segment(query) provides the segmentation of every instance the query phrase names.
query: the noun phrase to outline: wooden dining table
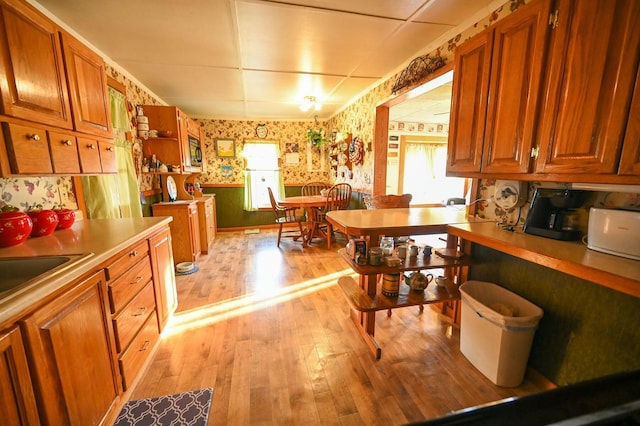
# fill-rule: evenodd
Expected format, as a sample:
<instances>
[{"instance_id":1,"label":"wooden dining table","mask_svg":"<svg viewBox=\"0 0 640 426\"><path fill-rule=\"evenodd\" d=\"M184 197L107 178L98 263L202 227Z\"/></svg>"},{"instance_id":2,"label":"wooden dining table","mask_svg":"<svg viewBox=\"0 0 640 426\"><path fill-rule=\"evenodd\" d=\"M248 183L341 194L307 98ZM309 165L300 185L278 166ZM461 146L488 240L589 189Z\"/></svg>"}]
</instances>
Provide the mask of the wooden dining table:
<instances>
[{"instance_id":1,"label":"wooden dining table","mask_svg":"<svg viewBox=\"0 0 640 426\"><path fill-rule=\"evenodd\" d=\"M278 200L278 204L284 207L293 207L305 209L307 221L307 225L304 229L302 241L303 247L307 247L308 245L314 237L311 233L311 227L309 223L310 218L313 216L313 208L322 207L326 205L327 197L319 195L312 195L310 196L293 196Z\"/></svg>"},{"instance_id":2,"label":"wooden dining table","mask_svg":"<svg viewBox=\"0 0 640 426\"><path fill-rule=\"evenodd\" d=\"M399 268L384 266L358 265L342 248L339 252L343 258L359 276L359 283L349 276L340 278L338 282L352 307L351 318L376 358L381 358L381 349L374 337L376 311L455 300L460 298L457 286L465 273L463 269L471 260L457 256L457 239L448 237L446 251L440 251L452 255L444 257L435 254L413 258L406 258ZM327 212L327 219L333 227L346 235L355 235L367 240L367 247L377 246L380 235L391 236L422 235L446 233L448 225L480 221L486 222L486 220L467 216L465 211L447 207L434 208L401 208L366 210L343 210ZM445 288L436 288L432 285L422 293L405 292L401 290L399 296L387 297L381 294L378 276L385 273L399 273L434 268L444 269L446 279Z\"/></svg>"}]
</instances>

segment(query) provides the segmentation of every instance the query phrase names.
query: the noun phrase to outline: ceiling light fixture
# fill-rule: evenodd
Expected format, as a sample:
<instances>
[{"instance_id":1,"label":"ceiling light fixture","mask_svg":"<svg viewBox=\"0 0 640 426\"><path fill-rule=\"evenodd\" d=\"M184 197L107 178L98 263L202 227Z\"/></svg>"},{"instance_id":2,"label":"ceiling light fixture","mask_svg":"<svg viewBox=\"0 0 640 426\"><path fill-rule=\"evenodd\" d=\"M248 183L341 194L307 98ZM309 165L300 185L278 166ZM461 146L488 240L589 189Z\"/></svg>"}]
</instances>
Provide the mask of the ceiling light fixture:
<instances>
[{"instance_id":1,"label":"ceiling light fixture","mask_svg":"<svg viewBox=\"0 0 640 426\"><path fill-rule=\"evenodd\" d=\"M300 106L300 110L304 112L306 112L312 109L316 111L320 110L322 105L318 102L315 96L305 96L301 105Z\"/></svg>"}]
</instances>

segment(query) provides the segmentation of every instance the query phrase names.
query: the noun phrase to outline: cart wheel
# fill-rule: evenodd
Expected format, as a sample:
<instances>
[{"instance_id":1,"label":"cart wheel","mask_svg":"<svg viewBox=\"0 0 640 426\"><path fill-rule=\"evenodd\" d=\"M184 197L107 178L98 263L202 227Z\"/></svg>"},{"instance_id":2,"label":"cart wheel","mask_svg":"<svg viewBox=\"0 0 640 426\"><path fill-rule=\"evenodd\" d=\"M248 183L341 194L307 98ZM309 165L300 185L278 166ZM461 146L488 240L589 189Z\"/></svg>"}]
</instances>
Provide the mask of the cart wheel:
<instances>
[{"instance_id":1,"label":"cart wheel","mask_svg":"<svg viewBox=\"0 0 640 426\"><path fill-rule=\"evenodd\" d=\"M387 313L387 317L391 317L392 315L392 310L390 309L388 309Z\"/></svg>"},{"instance_id":2,"label":"cart wheel","mask_svg":"<svg viewBox=\"0 0 640 426\"><path fill-rule=\"evenodd\" d=\"M424 310L424 306L423 305L419 305L419 313L422 314Z\"/></svg>"}]
</instances>

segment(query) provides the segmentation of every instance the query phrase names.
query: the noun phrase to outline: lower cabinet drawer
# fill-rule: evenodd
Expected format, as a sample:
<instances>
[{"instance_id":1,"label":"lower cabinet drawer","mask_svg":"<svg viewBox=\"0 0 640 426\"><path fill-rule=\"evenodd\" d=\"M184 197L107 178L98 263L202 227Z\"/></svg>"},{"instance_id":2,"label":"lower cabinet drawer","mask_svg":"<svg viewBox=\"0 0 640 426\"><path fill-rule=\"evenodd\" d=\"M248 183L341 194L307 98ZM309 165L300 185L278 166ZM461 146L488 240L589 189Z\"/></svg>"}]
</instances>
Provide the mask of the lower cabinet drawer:
<instances>
[{"instance_id":1,"label":"lower cabinet drawer","mask_svg":"<svg viewBox=\"0 0 640 426\"><path fill-rule=\"evenodd\" d=\"M116 313L123 309L136 294L151 280L152 276L151 266L149 257L147 256L113 282L109 283L109 295L112 314Z\"/></svg>"},{"instance_id":2,"label":"lower cabinet drawer","mask_svg":"<svg viewBox=\"0 0 640 426\"><path fill-rule=\"evenodd\" d=\"M148 256L148 242L145 240L138 243L129 249L106 268L106 276L108 281L111 281L117 278L141 259Z\"/></svg>"},{"instance_id":3,"label":"lower cabinet drawer","mask_svg":"<svg viewBox=\"0 0 640 426\"><path fill-rule=\"evenodd\" d=\"M116 345L118 353L123 352L138 331L142 327L146 320L155 308L155 302L152 282L148 282L147 284L121 312L113 318L113 323L116 340Z\"/></svg>"},{"instance_id":4,"label":"lower cabinet drawer","mask_svg":"<svg viewBox=\"0 0 640 426\"><path fill-rule=\"evenodd\" d=\"M157 317L155 309L145 323L143 327L133 340L129 346L119 358L119 362L123 383L123 389L127 390L133 383L145 362L149 358L149 354L153 349L159 338L159 334L157 322Z\"/></svg>"}]
</instances>

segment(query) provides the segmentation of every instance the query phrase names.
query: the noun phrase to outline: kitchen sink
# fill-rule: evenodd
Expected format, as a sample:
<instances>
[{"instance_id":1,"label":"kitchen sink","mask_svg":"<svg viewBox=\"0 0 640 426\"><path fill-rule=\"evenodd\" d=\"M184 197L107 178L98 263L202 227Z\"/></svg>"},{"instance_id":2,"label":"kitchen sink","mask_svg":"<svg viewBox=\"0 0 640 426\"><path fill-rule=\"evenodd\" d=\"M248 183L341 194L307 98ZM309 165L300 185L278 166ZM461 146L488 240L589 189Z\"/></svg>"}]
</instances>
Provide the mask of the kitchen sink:
<instances>
[{"instance_id":1,"label":"kitchen sink","mask_svg":"<svg viewBox=\"0 0 640 426\"><path fill-rule=\"evenodd\" d=\"M54 273L67 268L81 260L93 254L73 254L71 255L54 255L48 256L26 257L0 258L0 292L9 291L23 284Z\"/></svg>"}]
</instances>

